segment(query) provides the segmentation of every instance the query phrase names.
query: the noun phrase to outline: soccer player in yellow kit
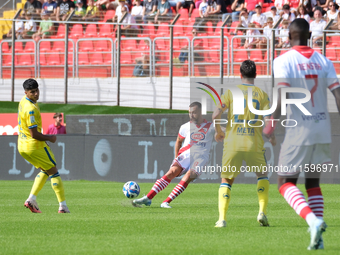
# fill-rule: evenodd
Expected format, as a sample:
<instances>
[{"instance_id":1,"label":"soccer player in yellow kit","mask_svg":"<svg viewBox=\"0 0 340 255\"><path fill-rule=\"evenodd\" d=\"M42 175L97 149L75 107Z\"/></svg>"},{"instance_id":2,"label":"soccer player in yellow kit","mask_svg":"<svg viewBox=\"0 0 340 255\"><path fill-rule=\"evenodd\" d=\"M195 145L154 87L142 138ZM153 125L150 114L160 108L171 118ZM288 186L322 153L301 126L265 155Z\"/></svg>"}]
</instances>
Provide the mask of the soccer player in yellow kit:
<instances>
[{"instance_id":1,"label":"soccer player in yellow kit","mask_svg":"<svg viewBox=\"0 0 340 255\"><path fill-rule=\"evenodd\" d=\"M39 98L39 90L37 81L33 79L28 79L22 84L25 91L25 96L20 100L18 111L18 124L19 128L18 143L18 150L21 156L37 168L41 168L41 172L36 177L30 194L28 198L25 202L24 206L28 208L34 213L41 213L35 198L44 185L49 176L51 177L51 185L56 195L59 202L59 213L68 213L70 212L66 204L63 184L56 166L54 155L46 141L54 143L56 140L56 135L42 135L42 124L40 110L37 102Z\"/></svg>"},{"instance_id":2,"label":"soccer player in yellow kit","mask_svg":"<svg viewBox=\"0 0 340 255\"><path fill-rule=\"evenodd\" d=\"M215 123L215 139L218 143L224 141L223 157L222 162L221 184L219 190L219 219L216 223L215 227L226 227L226 215L230 199L231 187L235 178L239 173L244 159L248 167L257 166L256 172L257 178L257 191L259 202L259 213L257 219L261 226L269 226L268 220L266 216L267 211L269 185L269 181L267 176L267 172L263 172L263 166L266 166L264 143L262 136L262 130L261 121L267 125L262 116L251 113L246 103L245 104L244 115L233 115L233 96L230 90L227 90L221 98L222 104L215 109L212 117ZM259 88L254 85L254 80L256 76L256 66L254 62L250 60L246 60L241 65L240 69L241 73L242 85L236 86L242 90L245 103L248 99L248 87L252 88L253 107L258 110L268 110L270 101L267 94ZM228 121L225 134L222 130L218 120L226 109L229 109L228 114ZM270 142L275 145L275 137L271 136ZM268 115L264 119L269 119Z\"/></svg>"}]
</instances>

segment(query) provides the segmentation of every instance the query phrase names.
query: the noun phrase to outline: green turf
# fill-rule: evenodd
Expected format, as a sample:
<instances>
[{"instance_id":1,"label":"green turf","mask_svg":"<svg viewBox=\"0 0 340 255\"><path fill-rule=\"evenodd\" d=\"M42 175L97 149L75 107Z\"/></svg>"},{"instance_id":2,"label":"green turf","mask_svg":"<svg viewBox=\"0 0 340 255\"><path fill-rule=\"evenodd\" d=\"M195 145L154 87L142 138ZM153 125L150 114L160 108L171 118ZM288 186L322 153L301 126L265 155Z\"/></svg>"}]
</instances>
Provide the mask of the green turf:
<instances>
[{"instance_id":1,"label":"green turf","mask_svg":"<svg viewBox=\"0 0 340 255\"><path fill-rule=\"evenodd\" d=\"M187 113L187 111L179 110L158 109L148 108L121 107L117 106L107 106L89 105L67 104L53 104L39 103L40 108L42 112L62 112L67 115L68 114L78 115L85 114L153 114L176 113ZM0 101L0 113L16 113L18 110L18 102L8 102Z\"/></svg>"},{"instance_id":2,"label":"green turf","mask_svg":"<svg viewBox=\"0 0 340 255\"><path fill-rule=\"evenodd\" d=\"M1 192L0 215L0 254L143 254L286 254L339 254L340 247L339 202L339 185L322 185L325 202L325 218L329 228L324 234L325 251L306 251L309 241L306 223L291 209L278 192L275 185L271 185L268 216L271 226L268 228L260 227L256 221L258 206L255 185L234 184L228 214L228 228L218 229L214 228L214 224L218 217L217 202L218 184L191 184L187 190L172 203L173 209L165 209L158 207L176 184L170 184L168 188L156 196L151 207L134 208L129 205L129 200L123 196L122 189L123 183L79 181L65 181L66 197L71 214L57 214L58 207L54 194L48 182L39 195L38 200L42 214L33 214L23 206L32 185L32 181L0 181ZM152 187L152 183L140 183L142 193L146 193Z\"/></svg>"}]
</instances>

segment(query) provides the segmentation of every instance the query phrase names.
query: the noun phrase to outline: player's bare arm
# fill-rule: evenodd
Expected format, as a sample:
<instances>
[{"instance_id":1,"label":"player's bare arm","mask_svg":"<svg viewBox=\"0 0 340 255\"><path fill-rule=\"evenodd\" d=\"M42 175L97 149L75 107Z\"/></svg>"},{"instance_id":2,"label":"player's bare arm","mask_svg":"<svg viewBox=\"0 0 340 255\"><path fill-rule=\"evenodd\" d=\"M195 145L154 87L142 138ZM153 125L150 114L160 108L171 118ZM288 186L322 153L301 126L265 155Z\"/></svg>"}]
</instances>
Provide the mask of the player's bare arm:
<instances>
[{"instance_id":1,"label":"player's bare arm","mask_svg":"<svg viewBox=\"0 0 340 255\"><path fill-rule=\"evenodd\" d=\"M215 108L214 113L213 111L212 119L214 123L215 129L215 139L217 142L221 142L223 141L225 137L225 133L222 129L221 125L216 123L219 123L214 120L221 119L222 113L227 109L224 109L220 104L219 106Z\"/></svg>"},{"instance_id":2,"label":"player's bare arm","mask_svg":"<svg viewBox=\"0 0 340 255\"><path fill-rule=\"evenodd\" d=\"M332 92L336 100L336 103L339 114L340 114L340 88L335 88L337 89L332 90Z\"/></svg>"},{"instance_id":3,"label":"player's bare arm","mask_svg":"<svg viewBox=\"0 0 340 255\"><path fill-rule=\"evenodd\" d=\"M38 131L36 127L34 128L29 129L30 133L32 137L33 138L40 141L49 141L53 143L55 143L55 142L57 138L55 135L45 135L39 132Z\"/></svg>"},{"instance_id":4,"label":"player's bare arm","mask_svg":"<svg viewBox=\"0 0 340 255\"><path fill-rule=\"evenodd\" d=\"M178 154L184 140L184 138L182 138L179 136L178 136L176 141L175 148L175 158L177 158Z\"/></svg>"}]
</instances>

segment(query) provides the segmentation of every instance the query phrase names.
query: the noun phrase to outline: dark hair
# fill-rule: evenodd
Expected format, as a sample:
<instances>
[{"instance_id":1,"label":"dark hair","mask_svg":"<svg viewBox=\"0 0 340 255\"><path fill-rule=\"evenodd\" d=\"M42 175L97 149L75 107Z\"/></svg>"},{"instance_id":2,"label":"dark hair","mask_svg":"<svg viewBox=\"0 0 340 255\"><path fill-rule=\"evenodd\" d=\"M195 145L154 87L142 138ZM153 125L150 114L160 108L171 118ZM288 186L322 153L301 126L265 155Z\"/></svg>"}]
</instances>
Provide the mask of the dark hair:
<instances>
[{"instance_id":1,"label":"dark hair","mask_svg":"<svg viewBox=\"0 0 340 255\"><path fill-rule=\"evenodd\" d=\"M240 67L240 71L243 77L246 78L255 78L256 74L256 66L254 61L248 60L244 60L246 61L243 61Z\"/></svg>"},{"instance_id":2,"label":"dark hair","mask_svg":"<svg viewBox=\"0 0 340 255\"><path fill-rule=\"evenodd\" d=\"M55 113L53 117L54 119L58 117L62 117L62 113L57 113L59 112Z\"/></svg>"},{"instance_id":3,"label":"dark hair","mask_svg":"<svg viewBox=\"0 0 340 255\"><path fill-rule=\"evenodd\" d=\"M24 81L23 86L24 90L30 90L38 88L39 85L38 84L36 80L32 79L28 79Z\"/></svg>"},{"instance_id":4,"label":"dark hair","mask_svg":"<svg viewBox=\"0 0 340 255\"><path fill-rule=\"evenodd\" d=\"M290 10L290 8L289 4L285 4L285 6L284 4L282 8L286 10Z\"/></svg>"},{"instance_id":5,"label":"dark hair","mask_svg":"<svg viewBox=\"0 0 340 255\"><path fill-rule=\"evenodd\" d=\"M200 110L201 108L202 107L200 102L192 102L189 106L190 107L192 107L197 106Z\"/></svg>"}]
</instances>

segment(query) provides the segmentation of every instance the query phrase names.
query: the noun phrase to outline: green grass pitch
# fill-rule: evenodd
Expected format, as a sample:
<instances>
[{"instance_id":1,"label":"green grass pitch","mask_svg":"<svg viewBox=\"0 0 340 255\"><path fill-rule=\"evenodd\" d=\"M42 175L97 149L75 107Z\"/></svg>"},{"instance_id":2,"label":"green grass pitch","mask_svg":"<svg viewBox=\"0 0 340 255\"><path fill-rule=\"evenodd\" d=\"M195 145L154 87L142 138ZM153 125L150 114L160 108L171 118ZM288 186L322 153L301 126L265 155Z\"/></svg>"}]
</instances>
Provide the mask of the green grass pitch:
<instances>
[{"instance_id":1,"label":"green grass pitch","mask_svg":"<svg viewBox=\"0 0 340 255\"><path fill-rule=\"evenodd\" d=\"M32 181L0 181L1 192L0 215L0 254L158 254L306 254L339 254L340 246L340 228L339 185L322 185L325 202L325 219L329 227L324 234L325 251L306 251L309 241L306 223L289 206L277 191L276 185L271 185L268 212L269 228L260 227L256 220L258 208L256 185L233 184L228 215L227 228L215 229L213 224L218 220L217 197L219 184L190 184L185 192L172 202L173 209L164 209L159 207L161 202L168 196L175 184L171 184L154 198L151 207L135 208L129 204L130 200L124 197L122 190L123 183L91 181L64 181L67 201L71 214L57 214L58 205L55 195L48 182L37 197L42 214L34 214L22 206L31 189ZM142 196L152 187L153 183L140 183Z\"/></svg>"}]
</instances>

